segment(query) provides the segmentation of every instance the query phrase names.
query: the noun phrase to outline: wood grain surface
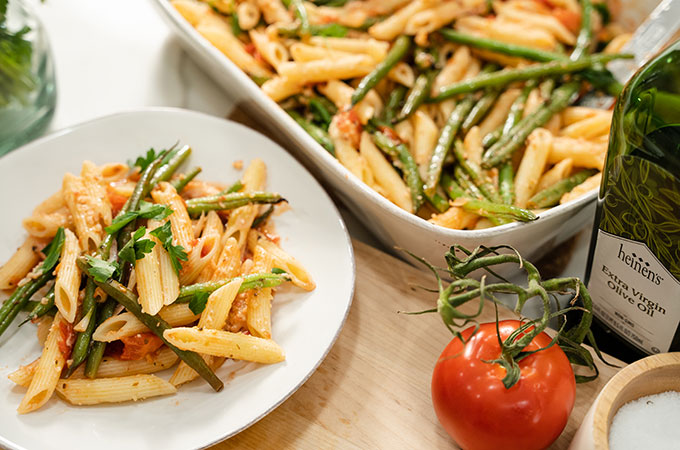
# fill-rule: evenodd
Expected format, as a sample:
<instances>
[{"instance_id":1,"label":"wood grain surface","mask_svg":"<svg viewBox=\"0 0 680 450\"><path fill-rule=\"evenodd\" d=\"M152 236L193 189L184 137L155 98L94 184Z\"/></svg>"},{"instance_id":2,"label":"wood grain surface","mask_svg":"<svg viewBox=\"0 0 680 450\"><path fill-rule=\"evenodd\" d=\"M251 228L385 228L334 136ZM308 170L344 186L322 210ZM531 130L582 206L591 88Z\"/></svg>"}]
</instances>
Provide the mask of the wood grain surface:
<instances>
[{"instance_id":1,"label":"wood grain surface","mask_svg":"<svg viewBox=\"0 0 680 450\"><path fill-rule=\"evenodd\" d=\"M452 336L436 314L406 315L398 311L417 311L435 307L435 295L415 286L435 286L431 275L355 240L354 245L357 272L355 293L349 317L337 341L325 360L304 385L274 411L254 425L230 439L214 446L211 450L246 449L451 449L458 448L439 425L431 404L430 380L435 361ZM576 404L566 429L551 448L565 450L596 395L617 370L599 363L600 376L596 381L577 386ZM493 307L487 307L481 320L493 320ZM502 315L509 319L513 315L506 310Z\"/></svg>"}]
</instances>

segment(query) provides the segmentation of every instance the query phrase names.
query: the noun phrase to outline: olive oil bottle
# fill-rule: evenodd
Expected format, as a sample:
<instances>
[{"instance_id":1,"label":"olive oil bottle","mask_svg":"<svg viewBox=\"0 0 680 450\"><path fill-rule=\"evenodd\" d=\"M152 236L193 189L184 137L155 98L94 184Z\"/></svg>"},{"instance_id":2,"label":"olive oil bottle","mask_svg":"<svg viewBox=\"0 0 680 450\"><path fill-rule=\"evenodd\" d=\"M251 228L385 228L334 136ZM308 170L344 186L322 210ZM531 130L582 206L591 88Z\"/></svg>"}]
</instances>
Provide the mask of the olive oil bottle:
<instances>
[{"instance_id":1,"label":"olive oil bottle","mask_svg":"<svg viewBox=\"0 0 680 450\"><path fill-rule=\"evenodd\" d=\"M614 109L608 152L598 199L597 211L589 255L586 282L593 299L595 320L593 329L597 343L603 351L629 362L649 354L680 350L680 41L677 41L639 70L623 90Z\"/></svg>"}]
</instances>

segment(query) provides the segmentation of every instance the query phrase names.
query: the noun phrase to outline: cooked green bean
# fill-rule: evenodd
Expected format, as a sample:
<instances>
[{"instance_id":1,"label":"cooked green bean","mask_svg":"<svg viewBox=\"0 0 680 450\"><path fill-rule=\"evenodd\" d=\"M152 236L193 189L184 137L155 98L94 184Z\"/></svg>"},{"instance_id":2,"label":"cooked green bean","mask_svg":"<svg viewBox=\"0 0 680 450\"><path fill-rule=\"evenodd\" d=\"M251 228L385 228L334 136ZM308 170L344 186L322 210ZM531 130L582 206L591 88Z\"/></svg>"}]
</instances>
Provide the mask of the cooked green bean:
<instances>
[{"instance_id":1,"label":"cooked green bean","mask_svg":"<svg viewBox=\"0 0 680 450\"><path fill-rule=\"evenodd\" d=\"M376 145L382 150L391 155L396 155L400 162L404 180L411 194L413 208L413 212L417 212L425 199L422 181L419 174L418 168L408 148L402 143L395 143L390 137L379 131L373 134L373 138Z\"/></svg>"},{"instance_id":2,"label":"cooked green bean","mask_svg":"<svg viewBox=\"0 0 680 450\"><path fill-rule=\"evenodd\" d=\"M454 154L460 166L467 174L472 182L477 186L484 196L484 197L493 202L499 203L502 201L497 189L490 178L486 175L478 164L470 160L465 157L465 151L463 143L460 139L456 139L453 146Z\"/></svg>"},{"instance_id":3,"label":"cooked green bean","mask_svg":"<svg viewBox=\"0 0 680 450\"><path fill-rule=\"evenodd\" d=\"M536 80L528 80L517 99L512 104L508 116L501 129L501 136L508 134L513 127L522 119L527 100L531 92L536 86Z\"/></svg>"},{"instance_id":4,"label":"cooked green bean","mask_svg":"<svg viewBox=\"0 0 680 450\"><path fill-rule=\"evenodd\" d=\"M411 44L411 37L402 34L395 42L383 61L378 64L375 69L362 79L352 95L351 100L351 105L354 106L364 98L371 89L377 85L398 62L402 60L410 48Z\"/></svg>"},{"instance_id":5,"label":"cooked green bean","mask_svg":"<svg viewBox=\"0 0 680 450\"><path fill-rule=\"evenodd\" d=\"M441 185L448 197L452 200L462 197L466 197L467 195L464 189L447 173L443 173L441 177Z\"/></svg>"},{"instance_id":6,"label":"cooked green bean","mask_svg":"<svg viewBox=\"0 0 680 450\"><path fill-rule=\"evenodd\" d=\"M33 279L16 289L12 295L5 301L0 309L0 335L5 331L34 294L40 289L49 281L54 278L51 270Z\"/></svg>"},{"instance_id":7,"label":"cooked green bean","mask_svg":"<svg viewBox=\"0 0 680 450\"><path fill-rule=\"evenodd\" d=\"M526 101L531 91L535 88L537 84L536 80L528 80L517 98L513 102L505 122L500 127L484 136L482 143L483 147L487 149L497 142L501 137L509 132L522 118L524 111Z\"/></svg>"},{"instance_id":8,"label":"cooked green bean","mask_svg":"<svg viewBox=\"0 0 680 450\"><path fill-rule=\"evenodd\" d=\"M449 209L450 206L447 200L436 192L431 196L426 196L427 201L437 212L442 213Z\"/></svg>"},{"instance_id":9,"label":"cooked green bean","mask_svg":"<svg viewBox=\"0 0 680 450\"><path fill-rule=\"evenodd\" d=\"M85 293L82 304L82 313L83 317L89 316L87 327L83 332L78 332L73 347L70 359L71 361L63 377L68 378L87 358L90 347L91 340L96 324L96 302L94 296L95 285L92 279L88 278L85 289Z\"/></svg>"},{"instance_id":10,"label":"cooked green bean","mask_svg":"<svg viewBox=\"0 0 680 450\"><path fill-rule=\"evenodd\" d=\"M459 186L463 189L466 194L465 197L488 200L484 194L474 183L470 177L461 166L456 166L454 169L454 175L455 179Z\"/></svg>"},{"instance_id":11,"label":"cooked green bean","mask_svg":"<svg viewBox=\"0 0 680 450\"><path fill-rule=\"evenodd\" d=\"M595 65L604 64L614 59L628 58L632 55L614 54L600 54L582 58L576 61L567 61L561 60L527 66L520 68L508 68L493 73L481 74L474 78L442 87L432 101L441 101L459 94L474 92L478 90L490 87L502 87L512 82L567 74L582 71Z\"/></svg>"},{"instance_id":12,"label":"cooked green bean","mask_svg":"<svg viewBox=\"0 0 680 450\"><path fill-rule=\"evenodd\" d=\"M537 216L531 211L510 205L495 203L484 200L465 198L460 198L454 202L455 206L461 207L465 210L490 219L504 220L505 222L515 220L526 222L536 220Z\"/></svg>"},{"instance_id":13,"label":"cooked green bean","mask_svg":"<svg viewBox=\"0 0 680 450\"><path fill-rule=\"evenodd\" d=\"M25 323L41 317L48 313L54 306L54 297L55 299L54 287L52 287L42 300L35 302L29 302L34 304L25 320L20 323L19 326L23 325Z\"/></svg>"},{"instance_id":14,"label":"cooked green bean","mask_svg":"<svg viewBox=\"0 0 680 450\"><path fill-rule=\"evenodd\" d=\"M158 169L155 172L150 182L153 187L160 182L169 180L170 178L182 163L190 156L192 149L188 146L184 146L166 155L169 157L164 158Z\"/></svg>"},{"instance_id":15,"label":"cooked green bean","mask_svg":"<svg viewBox=\"0 0 680 450\"><path fill-rule=\"evenodd\" d=\"M274 287L281 285L282 283L292 280L288 274L264 273L256 273L224 280L195 284L181 287L176 303L185 303L190 301L197 293L211 293L223 286L236 279L241 279L242 281L239 291L241 293L251 289L256 289Z\"/></svg>"},{"instance_id":16,"label":"cooked green bean","mask_svg":"<svg viewBox=\"0 0 680 450\"><path fill-rule=\"evenodd\" d=\"M333 156L335 156L335 147L330 137L326 131L320 127L317 126L304 118L294 110L287 110L287 112L306 132Z\"/></svg>"},{"instance_id":17,"label":"cooked green bean","mask_svg":"<svg viewBox=\"0 0 680 450\"><path fill-rule=\"evenodd\" d=\"M195 167L188 172L181 178L176 179L171 183L177 192L181 193L188 183L194 179L197 175L201 173L202 169L199 167Z\"/></svg>"},{"instance_id":18,"label":"cooked green bean","mask_svg":"<svg viewBox=\"0 0 680 450\"><path fill-rule=\"evenodd\" d=\"M92 341L85 367L85 376L92 379L96 377L100 365L106 348L107 343L99 341ZM110 296L103 305L98 305L96 313L96 325L99 326L106 320L113 316L113 314L118 303Z\"/></svg>"},{"instance_id":19,"label":"cooked green bean","mask_svg":"<svg viewBox=\"0 0 680 450\"><path fill-rule=\"evenodd\" d=\"M505 134L483 155L482 168L490 168L498 165L510 158L513 153L524 144L526 139L532 131L548 122L554 114L558 113L571 103L576 98L580 85L579 81L573 81L559 87L553 91L550 101L540 107L534 112L523 119L507 134Z\"/></svg>"},{"instance_id":20,"label":"cooked green bean","mask_svg":"<svg viewBox=\"0 0 680 450\"><path fill-rule=\"evenodd\" d=\"M334 104L324 97L313 97L309 99L309 108L311 113L318 121L324 125L324 129L327 130L333 116L337 111L337 109Z\"/></svg>"},{"instance_id":21,"label":"cooked green bean","mask_svg":"<svg viewBox=\"0 0 680 450\"><path fill-rule=\"evenodd\" d=\"M562 54L504 42L496 40L472 35L452 30L454 29L443 28L438 31L443 37L449 41L473 47L516 57L524 58L539 62L549 62L566 58Z\"/></svg>"},{"instance_id":22,"label":"cooked green bean","mask_svg":"<svg viewBox=\"0 0 680 450\"><path fill-rule=\"evenodd\" d=\"M406 90L407 90L405 86L399 85L392 90L389 95L387 103L383 111L382 116L382 120L387 123L393 122L402 103L406 94Z\"/></svg>"},{"instance_id":23,"label":"cooked green bean","mask_svg":"<svg viewBox=\"0 0 680 450\"><path fill-rule=\"evenodd\" d=\"M487 149L494 144L499 140L503 133L503 124L498 127L485 135L482 140L482 145L484 149Z\"/></svg>"},{"instance_id":24,"label":"cooked green bean","mask_svg":"<svg viewBox=\"0 0 680 450\"><path fill-rule=\"evenodd\" d=\"M215 391L220 391L223 387L223 383L215 374L199 354L189 351L182 350L174 346L167 341L163 335L164 331L171 328L160 316L144 313L139 305L137 296L121 284L114 280L109 280L101 284L94 279L95 284L101 288L106 294L114 299L122 305L157 336L172 350L178 355L180 359L193 369L212 386ZM83 272L87 274L87 264L81 257L77 262Z\"/></svg>"},{"instance_id":25,"label":"cooked green bean","mask_svg":"<svg viewBox=\"0 0 680 450\"><path fill-rule=\"evenodd\" d=\"M570 60L577 60L588 54L590 49L592 46L593 33L592 29L591 18L593 10L593 6L590 0L580 0L581 8L581 25L579 33L577 37L576 44L570 56Z\"/></svg>"},{"instance_id":26,"label":"cooked green bean","mask_svg":"<svg viewBox=\"0 0 680 450\"><path fill-rule=\"evenodd\" d=\"M511 205L514 204L514 172L512 164L508 162L501 166L499 173L499 191L502 202L507 205Z\"/></svg>"},{"instance_id":27,"label":"cooked green bean","mask_svg":"<svg viewBox=\"0 0 680 450\"><path fill-rule=\"evenodd\" d=\"M199 215L200 213L215 210L229 210L250 204L277 204L286 200L280 194L268 192L250 192L240 193L235 193L195 198L186 201L187 212L193 216Z\"/></svg>"},{"instance_id":28,"label":"cooked green bean","mask_svg":"<svg viewBox=\"0 0 680 450\"><path fill-rule=\"evenodd\" d=\"M465 117L468 115L476 100L475 95L469 95L456 105L440 132L436 145L429 162L425 182L425 191L426 195L432 195L436 189L446 157Z\"/></svg>"},{"instance_id":29,"label":"cooked green bean","mask_svg":"<svg viewBox=\"0 0 680 450\"><path fill-rule=\"evenodd\" d=\"M404 120L414 113L425 101L429 95L432 82L435 72L430 70L429 72L421 74L417 77L399 114L393 119L393 124Z\"/></svg>"},{"instance_id":30,"label":"cooked green bean","mask_svg":"<svg viewBox=\"0 0 680 450\"><path fill-rule=\"evenodd\" d=\"M274 205L270 205L268 209L266 211L259 215L253 220L252 224L252 228L255 228L266 221L273 212L274 210Z\"/></svg>"},{"instance_id":31,"label":"cooked green bean","mask_svg":"<svg viewBox=\"0 0 680 450\"><path fill-rule=\"evenodd\" d=\"M592 169L584 169L569 177L560 181L549 187L537 193L529 199L527 206L531 208L547 208L558 204L561 198L565 193L570 192L573 188L582 183L588 178L596 174L598 170Z\"/></svg>"},{"instance_id":32,"label":"cooked green bean","mask_svg":"<svg viewBox=\"0 0 680 450\"><path fill-rule=\"evenodd\" d=\"M238 180L235 182L229 187L218 193L217 195L222 195L234 193L238 192L243 189L244 186L241 180Z\"/></svg>"},{"instance_id":33,"label":"cooked green bean","mask_svg":"<svg viewBox=\"0 0 680 450\"><path fill-rule=\"evenodd\" d=\"M479 123L485 117L496 101L500 93L500 90L493 89L489 89L483 95L475 104L468 115L462 123L461 132L464 135L468 133L470 129Z\"/></svg>"},{"instance_id":34,"label":"cooked green bean","mask_svg":"<svg viewBox=\"0 0 680 450\"><path fill-rule=\"evenodd\" d=\"M310 29L310 24L306 8L302 0L290 0L290 4L294 9L295 14L298 18L300 22L299 33L303 36L308 36L311 34Z\"/></svg>"}]
</instances>

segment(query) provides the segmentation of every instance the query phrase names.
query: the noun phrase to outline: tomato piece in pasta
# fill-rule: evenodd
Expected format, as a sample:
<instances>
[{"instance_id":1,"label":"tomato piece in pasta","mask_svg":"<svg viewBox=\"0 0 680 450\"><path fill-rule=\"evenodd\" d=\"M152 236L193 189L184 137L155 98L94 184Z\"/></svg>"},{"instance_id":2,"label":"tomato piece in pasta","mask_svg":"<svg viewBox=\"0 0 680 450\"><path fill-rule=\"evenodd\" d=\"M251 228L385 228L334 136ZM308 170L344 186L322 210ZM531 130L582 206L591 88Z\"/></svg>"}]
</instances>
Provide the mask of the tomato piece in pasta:
<instances>
[{"instance_id":1,"label":"tomato piece in pasta","mask_svg":"<svg viewBox=\"0 0 680 450\"><path fill-rule=\"evenodd\" d=\"M124 345L123 351L119 358L122 360L139 360L143 358L147 355L154 352L163 345L163 341L157 336L149 332L147 333L139 333L135 335L120 338Z\"/></svg>"}]
</instances>

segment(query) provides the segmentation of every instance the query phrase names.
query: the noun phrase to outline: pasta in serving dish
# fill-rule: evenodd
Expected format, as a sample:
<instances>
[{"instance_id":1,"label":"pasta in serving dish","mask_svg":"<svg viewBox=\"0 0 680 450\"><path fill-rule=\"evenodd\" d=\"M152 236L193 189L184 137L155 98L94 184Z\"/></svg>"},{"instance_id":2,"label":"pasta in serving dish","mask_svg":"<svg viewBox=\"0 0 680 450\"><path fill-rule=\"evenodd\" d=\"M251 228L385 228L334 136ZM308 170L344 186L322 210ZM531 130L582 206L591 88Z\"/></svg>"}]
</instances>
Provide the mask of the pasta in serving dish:
<instances>
[{"instance_id":1,"label":"pasta in serving dish","mask_svg":"<svg viewBox=\"0 0 680 450\"><path fill-rule=\"evenodd\" d=\"M604 25L609 11L601 4L520 0L493 3L469 1L324 2L283 1L206 2L175 0L171 3L195 29L261 85L264 92L279 103L300 125L353 174L401 208L445 227L459 229L482 228L518 220L534 220L537 212L572 199L597 187L606 149L610 112L571 105L581 89L591 85L612 93L617 87L601 64L623 55L615 54L629 38L615 22ZM584 7L590 20L580 21ZM590 55L596 46L604 52Z\"/></svg>"},{"instance_id":2,"label":"pasta in serving dish","mask_svg":"<svg viewBox=\"0 0 680 450\"><path fill-rule=\"evenodd\" d=\"M286 201L278 194L266 191L266 165L259 159L252 160L240 180L230 186L196 180L200 167L183 174L175 173L191 152L190 147L177 147L156 153L152 149L133 163L97 166L84 161L80 175L65 174L61 190L38 206L23 224L30 237L0 270L1 286L15 291L0 309L0 332L6 330L22 308L30 311L27 320L36 322L43 349L40 358L8 375L11 381L28 389L17 411L24 413L39 409L56 392L69 403L84 405L132 400L173 393L178 386L201 376L217 391L223 384L213 371L228 358L272 364L284 360L284 352L271 337L271 304L274 288L286 282L308 291L316 287L307 270L280 247L271 217L276 205ZM169 381L151 374L174 366L180 361Z\"/></svg>"}]
</instances>

